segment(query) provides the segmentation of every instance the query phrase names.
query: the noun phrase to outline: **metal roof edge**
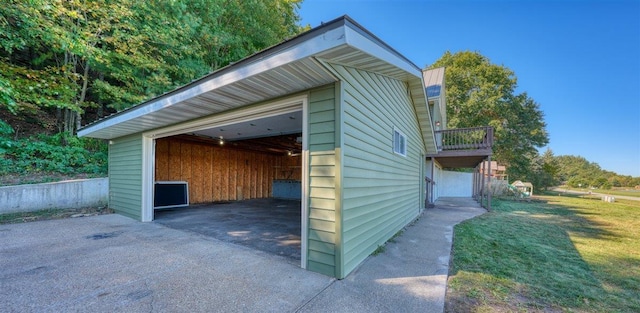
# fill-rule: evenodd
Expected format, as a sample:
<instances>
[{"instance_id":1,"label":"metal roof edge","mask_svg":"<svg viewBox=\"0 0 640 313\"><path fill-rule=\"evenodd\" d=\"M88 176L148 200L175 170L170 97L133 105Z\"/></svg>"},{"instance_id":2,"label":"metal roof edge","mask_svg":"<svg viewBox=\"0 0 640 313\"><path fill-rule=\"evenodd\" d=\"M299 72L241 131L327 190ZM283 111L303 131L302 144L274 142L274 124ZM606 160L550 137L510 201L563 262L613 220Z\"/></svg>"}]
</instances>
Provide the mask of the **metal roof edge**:
<instances>
[{"instance_id":1,"label":"metal roof edge","mask_svg":"<svg viewBox=\"0 0 640 313\"><path fill-rule=\"evenodd\" d=\"M382 40L374 34L360 24L358 23L349 16L344 14L343 18L348 26L353 26L353 28L362 35L366 37L370 40L376 43L392 54L398 57L418 71L421 72L421 69L414 63L402 54Z\"/></svg>"},{"instance_id":2,"label":"metal roof edge","mask_svg":"<svg viewBox=\"0 0 640 313\"><path fill-rule=\"evenodd\" d=\"M117 112L88 124L78 129L78 136L82 137L92 132L92 128L116 117L124 115L137 110L143 110L147 106L178 94L201 84L215 78L234 71L247 65L254 63L283 51L312 38L322 33L341 27L345 24L345 16L343 16L293 37L271 47L262 50L210 73L172 90L123 110Z\"/></svg>"},{"instance_id":3,"label":"metal roof edge","mask_svg":"<svg viewBox=\"0 0 640 313\"><path fill-rule=\"evenodd\" d=\"M204 85L213 81L225 75L235 73L247 75L240 70L251 66L267 59L278 55L301 44L341 27L345 27L345 37L348 30L352 30L370 42L360 40L349 42L344 38L344 42L336 41L330 43L335 47L346 43L365 52L372 48L378 49L378 53L373 55L413 75L421 72L420 68L405 57L348 16L344 15L270 47L255 53L240 60L160 95L121 111L115 113L86 125L78 129L78 136L82 137L131 119L168 107L186 99L171 99L189 96L188 91L192 90L196 91ZM303 55L297 59L308 57ZM422 74L417 74L421 78ZM328 46L325 50L332 47Z\"/></svg>"}]
</instances>

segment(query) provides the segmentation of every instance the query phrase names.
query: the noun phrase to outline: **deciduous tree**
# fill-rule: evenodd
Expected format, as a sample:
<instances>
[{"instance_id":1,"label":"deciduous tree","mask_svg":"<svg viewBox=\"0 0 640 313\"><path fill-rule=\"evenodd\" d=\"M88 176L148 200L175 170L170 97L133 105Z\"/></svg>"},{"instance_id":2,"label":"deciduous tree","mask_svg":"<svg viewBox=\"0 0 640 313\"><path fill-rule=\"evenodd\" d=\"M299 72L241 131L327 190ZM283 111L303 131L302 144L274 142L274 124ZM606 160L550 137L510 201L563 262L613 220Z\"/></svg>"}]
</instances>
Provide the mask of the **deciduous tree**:
<instances>
[{"instance_id":1,"label":"deciduous tree","mask_svg":"<svg viewBox=\"0 0 640 313\"><path fill-rule=\"evenodd\" d=\"M526 93L516 93L517 79L514 72L507 67L491 63L489 59L477 52L464 51L456 53L447 52L430 67L445 67L448 128L457 128L483 126L488 125L495 128L495 136L494 157L498 162L507 165L509 176L514 179L523 179L530 173L532 157L537 155L537 148L541 147L548 143L548 135L543 113L536 102Z\"/></svg>"},{"instance_id":2,"label":"deciduous tree","mask_svg":"<svg viewBox=\"0 0 640 313\"><path fill-rule=\"evenodd\" d=\"M38 109L52 107L59 111L61 131L73 132L80 125L82 114L87 110L97 110L99 116L103 110L121 110L160 94L299 33L297 9L302 0L162 0L146 1L124 0L28 0L7 0L0 8L0 62L5 70L0 75L0 107L19 114L27 108ZM33 87L44 96L37 101L25 94L24 89ZM64 84L72 93L62 93L56 89ZM17 76L10 73L26 73Z\"/></svg>"}]
</instances>

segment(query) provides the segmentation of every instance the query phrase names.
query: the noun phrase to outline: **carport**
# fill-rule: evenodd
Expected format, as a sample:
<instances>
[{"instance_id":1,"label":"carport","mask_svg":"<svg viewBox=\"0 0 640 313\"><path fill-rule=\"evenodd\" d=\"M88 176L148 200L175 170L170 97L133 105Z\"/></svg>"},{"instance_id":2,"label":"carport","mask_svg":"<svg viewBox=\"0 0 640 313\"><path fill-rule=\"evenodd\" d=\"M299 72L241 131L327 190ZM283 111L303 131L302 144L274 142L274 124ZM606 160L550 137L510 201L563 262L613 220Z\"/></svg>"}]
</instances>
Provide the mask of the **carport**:
<instances>
[{"instance_id":1,"label":"carport","mask_svg":"<svg viewBox=\"0 0 640 313\"><path fill-rule=\"evenodd\" d=\"M157 186L163 182L188 182L190 203L221 207L222 203L299 197L300 267L342 279L375 250L419 214L423 206L425 153L436 149L432 123L427 106L421 70L406 58L349 18L344 16L246 58L172 91L83 127L78 131L78 135L109 140L109 206L118 213L145 222L153 221ZM248 211L254 225L261 224L258 211Z\"/></svg>"},{"instance_id":2,"label":"carport","mask_svg":"<svg viewBox=\"0 0 640 313\"><path fill-rule=\"evenodd\" d=\"M252 112L242 113L236 118L214 117L199 121L199 125L181 125L154 131L149 134L153 139L153 155L154 181L187 181L190 206L153 210L153 220L172 228L185 230L296 260L301 260L302 195L303 163L302 151L305 144L303 121L306 96L289 98L253 108Z\"/></svg>"}]
</instances>

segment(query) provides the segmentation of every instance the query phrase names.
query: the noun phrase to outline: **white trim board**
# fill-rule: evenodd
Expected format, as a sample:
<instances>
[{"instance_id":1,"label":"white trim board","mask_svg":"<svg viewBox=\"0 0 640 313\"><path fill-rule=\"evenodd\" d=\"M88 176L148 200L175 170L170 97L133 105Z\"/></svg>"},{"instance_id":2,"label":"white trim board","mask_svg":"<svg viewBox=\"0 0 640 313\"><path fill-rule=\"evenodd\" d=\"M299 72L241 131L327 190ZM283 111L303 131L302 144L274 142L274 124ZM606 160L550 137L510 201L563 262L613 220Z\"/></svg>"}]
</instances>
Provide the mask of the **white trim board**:
<instances>
[{"instance_id":1,"label":"white trim board","mask_svg":"<svg viewBox=\"0 0 640 313\"><path fill-rule=\"evenodd\" d=\"M173 94L168 94L148 103L140 105L118 115L105 119L105 120L78 130L78 136L88 136L92 133L148 114L156 112L205 93L245 79L284 65L306 58L311 57L317 54L339 46L345 43L344 29L340 27L318 35L300 44L261 59L257 62L249 63L233 71L219 75L213 75L204 81L186 88Z\"/></svg>"},{"instance_id":2,"label":"white trim board","mask_svg":"<svg viewBox=\"0 0 640 313\"><path fill-rule=\"evenodd\" d=\"M303 102L307 101L307 95L300 95L275 101L268 102L258 105L245 107L235 110L229 112L225 112L211 116L190 121L146 132L142 135L156 139L217 127L221 127L229 125L258 119L273 116L289 113L302 110Z\"/></svg>"}]
</instances>

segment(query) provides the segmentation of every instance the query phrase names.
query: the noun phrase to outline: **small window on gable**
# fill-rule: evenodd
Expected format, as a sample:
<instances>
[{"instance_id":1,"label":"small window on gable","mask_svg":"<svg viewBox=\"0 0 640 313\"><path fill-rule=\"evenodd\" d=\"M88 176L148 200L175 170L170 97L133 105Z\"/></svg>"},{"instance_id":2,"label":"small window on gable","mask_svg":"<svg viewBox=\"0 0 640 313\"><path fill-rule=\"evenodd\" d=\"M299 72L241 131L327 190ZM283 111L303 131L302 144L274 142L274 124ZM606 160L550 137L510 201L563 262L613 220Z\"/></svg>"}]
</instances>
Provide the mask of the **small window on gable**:
<instances>
[{"instance_id":1,"label":"small window on gable","mask_svg":"<svg viewBox=\"0 0 640 313\"><path fill-rule=\"evenodd\" d=\"M398 130L394 128L393 137L393 149L394 153L399 154L403 156L406 156L406 150L407 146L406 137L403 133Z\"/></svg>"}]
</instances>

